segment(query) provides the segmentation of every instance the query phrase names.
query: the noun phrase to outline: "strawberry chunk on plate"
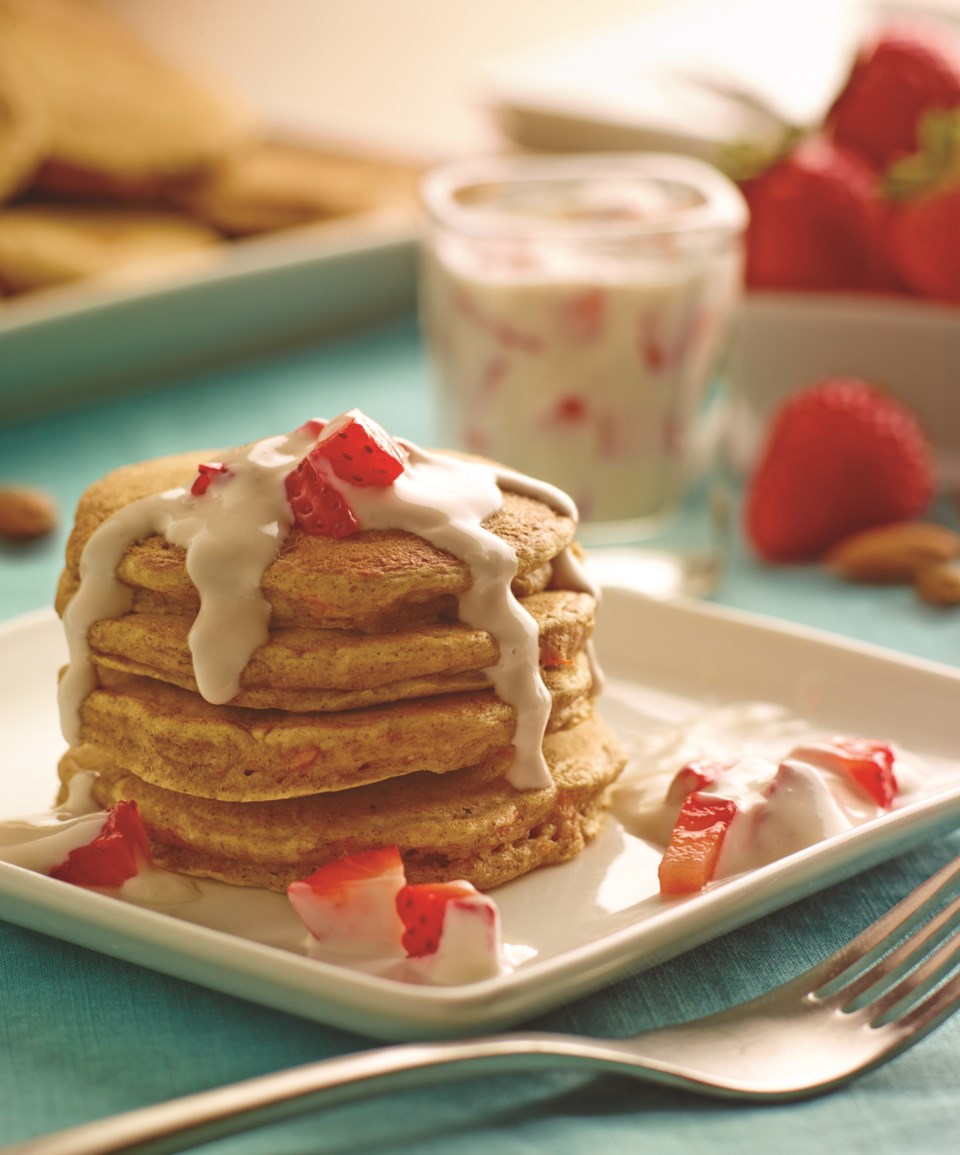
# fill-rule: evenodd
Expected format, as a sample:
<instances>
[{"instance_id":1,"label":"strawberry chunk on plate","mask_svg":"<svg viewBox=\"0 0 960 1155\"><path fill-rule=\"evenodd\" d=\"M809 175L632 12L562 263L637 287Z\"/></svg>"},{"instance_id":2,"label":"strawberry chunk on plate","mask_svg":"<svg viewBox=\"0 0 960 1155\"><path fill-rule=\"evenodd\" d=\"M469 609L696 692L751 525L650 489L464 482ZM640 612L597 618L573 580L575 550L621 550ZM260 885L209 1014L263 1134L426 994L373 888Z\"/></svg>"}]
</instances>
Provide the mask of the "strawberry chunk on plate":
<instances>
[{"instance_id":1,"label":"strawberry chunk on plate","mask_svg":"<svg viewBox=\"0 0 960 1155\"><path fill-rule=\"evenodd\" d=\"M72 850L64 861L50 870L50 877L84 887L117 889L138 873L143 864L153 862L144 826L136 803L132 801L121 801L109 808L101 831L90 843Z\"/></svg>"},{"instance_id":2,"label":"strawberry chunk on plate","mask_svg":"<svg viewBox=\"0 0 960 1155\"><path fill-rule=\"evenodd\" d=\"M409 957L418 957L435 953L439 948L447 906L451 901L472 897L478 894L472 884L463 879L444 883L407 884L398 894L396 902L397 910L405 928L402 937L402 944Z\"/></svg>"},{"instance_id":3,"label":"strawberry chunk on plate","mask_svg":"<svg viewBox=\"0 0 960 1155\"><path fill-rule=\"evenodd\" d=\"M899 788L894 771L895 757L893 749L885 742L862 738L836 736L828 743L816 743L794 749L788 757L810 763L819 768L831 771L845 778L853 785L865 793L882 809L889 809L897 796Z\"/></svg>"},{"instance_id":4,"label":"strawberry chunk on plate","mask_svg":"<svg viewBox=\"0 0 960 1155\"><path fill-rule=\"evenodd\" d=\"M405 883L403 863L397 847L392 846L365 851L325 864L308 877L291 883L287 892L291 903L307 929L323 948L335 953L376 957L402 954L400 940L404 928L396 908L397 895Z\"/></svg>"},{"instance_id":5,"label":"strawberry chunk on plate","mask_svg":"<svg viewBox=\"0 0 960 1155\"><path fill-rule=\"evenodd\" d=\"M739 807L733 800L696 791L685 798L658 871L661 896L674 896L700 892L713 878L723 841Z\"/></svg>"}]
</instances>

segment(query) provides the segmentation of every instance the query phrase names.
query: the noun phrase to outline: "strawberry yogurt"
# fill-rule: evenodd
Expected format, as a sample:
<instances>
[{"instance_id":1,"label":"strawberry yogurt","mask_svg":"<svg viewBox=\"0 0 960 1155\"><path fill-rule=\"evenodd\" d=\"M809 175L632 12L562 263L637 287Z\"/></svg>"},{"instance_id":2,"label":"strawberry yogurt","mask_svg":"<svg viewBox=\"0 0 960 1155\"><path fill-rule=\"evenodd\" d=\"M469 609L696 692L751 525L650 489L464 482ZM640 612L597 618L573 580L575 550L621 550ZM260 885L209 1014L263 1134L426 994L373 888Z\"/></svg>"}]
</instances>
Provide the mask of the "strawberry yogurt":
<instances>
[{"instance_id":1,"label":"strawberry yogurt","mask_svg":"<svg viewBox=\"0 0 960 1155\"><path fill-rule=\"evenodd\" d=\"M421 288L422 322L434 360L445 440L558 484L575 499L589 537L624 540L649 534L679 501L696 468L696 422L726 337L740 285L745 205L734 186L710 167L688 158L647 154L626 157L512 158L455 164L428 177L423 193L430 224L424 249Z\"/></svg>"},{"instance_id":2,"label":"strawberry yogurt","mask_svg":"<svg viewBox=\"0 0 960 1155\"><path fill-rule=\"evenodd\" d=\"M668 848L687 796L726 799L733 803L733 816L725 832L711 879L719 879L747 873L881 817L897 805L898 798L919 789L923 772L916 762L885 743L862 739L827 738L812 734L807 723L771 703L749 702L715 709L642 745L631 771L618 784L613 793L612 808L627 830L658 847ZM885 783L857 774L882 765L886 768Z\"/></svg>"}]
</instances>

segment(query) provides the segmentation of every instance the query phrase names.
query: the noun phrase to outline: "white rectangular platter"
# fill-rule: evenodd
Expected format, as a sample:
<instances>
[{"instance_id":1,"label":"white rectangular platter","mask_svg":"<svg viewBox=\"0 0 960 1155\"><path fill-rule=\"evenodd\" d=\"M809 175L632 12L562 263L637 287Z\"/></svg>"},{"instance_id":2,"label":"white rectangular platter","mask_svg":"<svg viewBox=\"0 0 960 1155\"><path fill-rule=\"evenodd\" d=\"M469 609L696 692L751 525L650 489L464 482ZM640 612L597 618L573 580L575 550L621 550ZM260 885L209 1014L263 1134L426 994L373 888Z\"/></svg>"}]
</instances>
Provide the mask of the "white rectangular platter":
<instances>
[{"instance_id":1,"label":"white rectangular platter","mask_svg":"<svg viewBox=\"0 0 960 1155\"><path fill-rule=\"evenodd\" d=\"M762 869L713 884L702 894L667 903L657 895L658 850L627 834L612 817L602 836L572 863L542 869L494 891L506 942L531 948L512 971L482 982L450 988L400 980L395 974L311 959L302 952L303 932L283 896L211 884L199 901L163 911L135 906L0 863L0 918L227 993L383 1039L440 1037L503 1028L658 963L960 824L960 672L704 604L654 601L615 587L606 591L597 642L608 680L603 711L627 744L695 719L707 708L747 701L779 703L819 729L891 740L920 758L927 775L923 788L889 814ZM65 652L58 621L47 612L11 621L0 632L0 722L5 754L0 770L0 820L48 810L55 792L55 765L63 747L56 718L54 685Z\"/></svg>"}]
</instances>

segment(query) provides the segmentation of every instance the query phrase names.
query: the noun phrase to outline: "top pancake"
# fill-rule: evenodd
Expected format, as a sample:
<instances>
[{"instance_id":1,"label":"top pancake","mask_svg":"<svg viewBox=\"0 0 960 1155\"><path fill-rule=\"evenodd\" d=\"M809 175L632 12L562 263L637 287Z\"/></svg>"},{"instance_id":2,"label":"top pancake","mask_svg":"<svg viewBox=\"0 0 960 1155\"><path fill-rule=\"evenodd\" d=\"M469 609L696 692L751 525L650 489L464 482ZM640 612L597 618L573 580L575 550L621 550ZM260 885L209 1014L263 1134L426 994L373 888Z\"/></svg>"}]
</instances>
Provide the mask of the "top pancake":
<instances>
[{"instance_id":1,"label":"top pancake","mask_svg":"<svg viewBox=\"0 0 960 1155\"><path fill-rule=\"evenodd\" d=\"M365 530L341 539L309 535L294 526L262 578L261 589L271 608L271 625L282 627L348 628L377 631L456 612L455 598L471 586L471 572L463 561L414 534L398 530ZM210 460L210 454L201 451L125 466L94 483L80 499L66 553L66 567L56 596L60 614L79 584L79 563L84 546L98 526L119 509L141 498L193 482L199 461ZM485 527L507 542L517 554L518 572L515 591L523 594L542 587L549 576L549 564L573 539L575 523L534 498L505 491L503 507L484 522ZM185 550L156 534L130 547L118 569L118 578L146 596L134 608L179 610L199 608L199 597L185 570Z\"/></svg>"}]
</instances>

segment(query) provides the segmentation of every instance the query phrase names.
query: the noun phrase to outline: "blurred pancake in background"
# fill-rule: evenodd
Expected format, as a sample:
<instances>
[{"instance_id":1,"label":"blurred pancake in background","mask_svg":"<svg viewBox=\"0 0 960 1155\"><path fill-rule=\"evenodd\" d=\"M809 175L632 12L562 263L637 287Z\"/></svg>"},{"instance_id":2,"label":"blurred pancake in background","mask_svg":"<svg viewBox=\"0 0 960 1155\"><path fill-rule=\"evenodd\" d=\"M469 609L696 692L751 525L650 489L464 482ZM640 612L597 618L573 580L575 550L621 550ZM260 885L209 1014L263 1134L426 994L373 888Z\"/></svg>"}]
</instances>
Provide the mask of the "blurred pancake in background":
<instances>
[{"instance_id":1,"label":"blurred pancake in background","mask_svg":"<svg viewBox=\"0 0 960 1155\"><path fill-rule=\"evenodd\" d=\"M387 212L413 219L418 171L413 165L280 140L233 95L173 67L108 7L95 0L0 0L0 296L14 297L62 284L134 269L134 277L160 275L159 258L207 249L212 257L225 251L219 242Z\"/></svg>"},{"instance_id":2,"label":"blurred pancake in background","mask_svg":"<svg viewBox=\"0 0 960 1155\"><path fill-rule=\"evenodd\" d=\"M6 199L20 191L28 182L43 154L46 141L46 122L41 99L32 88L16 60L0 40L0 200Z\"/></svg>"},{"instance_id":3,"label":"blurred pancake in background","mask_svg":"<svg viewBox=\"0 0 960 1155\"><path fill-rule=\"evenodd\" d=\"M235 147L251 129L250 119L239 112L235 101L218 97L165 62L104 7L81 0L0 0L0 51L18 60L47 118L47 144L34 180L35 187L74 195L151 197L171 180L196 172Z\"/></svg>"},{"instance_id":4,"label":"blurred pancake in background","mask_svg":"<svg viewBox=\"0 0 960 1155\"><path fill-rule=\"evenodd\" d=\"M412 175L387 164L371 160L325 154L310 148L272 141L255 141L231 153L199 176L174 188L169 195L171 202L228 237L238 237L293 227L364 211L373 211L387 199L413 194Z\"/></svg>"},{"instance_id":5,"label":"blurred pancake in background","mask_svg":"<svg viewBox=\"0 0 960 1155\"><path fill-rule=\"evenodd\" d=\"M100 205L52 205L44 203L26 203L12 206L0 214L0 281L9 292L19 293L135 267L146 272L157 262L213 246L219 239L214 231L170 212Z\"/></svg>"}]
</instances>

